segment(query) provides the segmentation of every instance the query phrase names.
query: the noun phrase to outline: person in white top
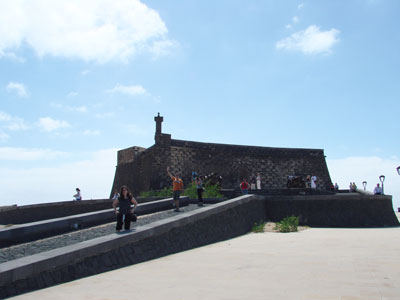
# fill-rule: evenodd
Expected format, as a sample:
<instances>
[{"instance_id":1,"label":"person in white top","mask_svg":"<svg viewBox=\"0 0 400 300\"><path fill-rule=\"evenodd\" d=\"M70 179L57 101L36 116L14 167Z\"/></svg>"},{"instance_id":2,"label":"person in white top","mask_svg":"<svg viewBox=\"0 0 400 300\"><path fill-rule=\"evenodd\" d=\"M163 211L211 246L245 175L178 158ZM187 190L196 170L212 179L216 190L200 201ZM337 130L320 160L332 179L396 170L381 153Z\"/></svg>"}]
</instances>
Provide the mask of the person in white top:
<instances>
[{"instance_id":1,"label":"person in white top","mask_svg":"<svg viewBox=\"0 0 400 300\"><path fill-rule=\"evenodd\" d=\"M381 189L379 182L376 187L374 189L374 193L375 195L379 195L382 194L382 187Z\"/></svg>"},{"instance_id":2,"label":"person in white top","mask_svg":"<svg viewBox=\"0 0 400 300\"><path fill-rule=\"evenodd\" d=\"M317 178L314 174L311 178L311 187L312 189L316 189L317 185L316 184Z\"/></svg>"},{"instance_id":3,"label":"person in white top","mask_svg":"<svg viewBox=\"0 0 400 300\"><path fill-rule=\"evenodd\" d=\"M259 173L257 173L256 182L258 191L259 190L261 190L261 177Z\"/></svg>"},{"instance_id":4,"label":"person in white top","mask_svg":"<svg viewBox=\"0 0 400 300\"><path fill-rule=\"evenodd\" d=\"M117 189L115 189L115 192L113 198L112 196L112 200L115 200L119 198L120 196L120 194L119 194Z\"/></svg>"},{"instance_id":5,"label":"person in white top","mask_svg":"<svg viewBox=\"0 0 400 300\"><path fill-rule=\"evenodd\" d=\"M78 192L74 195L72 196L76 199L73 200L78 201L82 200L81 193L80 194L80 189L78 188L76 188L76 192Z\"/></svg>"}]
</instances>

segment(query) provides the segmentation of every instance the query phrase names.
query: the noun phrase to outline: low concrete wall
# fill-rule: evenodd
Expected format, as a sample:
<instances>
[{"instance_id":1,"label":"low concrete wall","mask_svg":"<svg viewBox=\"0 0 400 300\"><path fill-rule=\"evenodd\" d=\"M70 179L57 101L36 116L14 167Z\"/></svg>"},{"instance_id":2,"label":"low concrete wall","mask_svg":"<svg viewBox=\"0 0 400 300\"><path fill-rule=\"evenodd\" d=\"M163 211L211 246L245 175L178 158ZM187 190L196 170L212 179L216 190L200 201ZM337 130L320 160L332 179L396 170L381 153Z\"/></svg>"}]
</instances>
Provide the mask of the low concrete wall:
<instances>
[{"instance_id":1,"label":"low concrete wall","mask_svg":"<svg viewBox=\"0 0 400 300\"><path fill-rule=\"evenodd\" d=\"M0 229L0 248L8 246L31 241L68 232L74 230L76 225L80 229L115 221L115 214L113 208L105 210L59 218L12 226ZM172 208L173 198L169 198L167 199L149 202L139 204L135 212L138 216L166 210ZM188 197L182 196L180 202L181 206L187 206L190 202Z\"/></svg>"},{"instance_id":2,"label":"low concrete wall","mask_svg":"<svg viewBox=\"0 0 400 300\"><path fill-rule=\"evenodd\" d=\"M249 232L255 222L265 219L265 201L254 195L246 195L211 206L203 208L136 228L135 231L125 234L113 234L31 256L0 264L0 298L7 297L92 275L186 250L235 237Z\"/></svg>"},{"instance_id":3,"label":"low concrete wall","mask_svg":"<svg viewBox=\"0 0 400 300\"><path fill-rule=\"evenodd\" d=\"M300 223L306 225L314 227L375 227L396 226L400 225L392 207L392 197L387 195L363 195L356 193L343 194L319 196L265 196L267 210L266 213L268 220L275 221L280 221L285 217L293 215L299 217Z\"/></svg>"},{"instance_id":4,"label":"low concrete wall","mask_svg":"<svg viewBox=\"0 0 400 300\"><path fill-rule=\"evenodd\" d=\"M104 210L108 209L112 207L113 200L109 199L97 199L95 200L67 201L18 206L14 205L0 207L0 225L15 224L22 224L58 218ZM136 197L137 203L145 203L165 199L167 197L147 197L149 198Z\"/></svg>"},{"instance_id":5,"label":"low concrete wall","mask_svg":"<svg viewBox=\"0 0 400 300\"><path fill-rule=\"evenodd\" d=\"M112 207L112 199L99 199L97 200L67 201L50 203L46 203L30 205L5 207L0 209L0 224L6 225L7 224L21 224L62 217L107 209Z\"/></svg>"}]
</instances>

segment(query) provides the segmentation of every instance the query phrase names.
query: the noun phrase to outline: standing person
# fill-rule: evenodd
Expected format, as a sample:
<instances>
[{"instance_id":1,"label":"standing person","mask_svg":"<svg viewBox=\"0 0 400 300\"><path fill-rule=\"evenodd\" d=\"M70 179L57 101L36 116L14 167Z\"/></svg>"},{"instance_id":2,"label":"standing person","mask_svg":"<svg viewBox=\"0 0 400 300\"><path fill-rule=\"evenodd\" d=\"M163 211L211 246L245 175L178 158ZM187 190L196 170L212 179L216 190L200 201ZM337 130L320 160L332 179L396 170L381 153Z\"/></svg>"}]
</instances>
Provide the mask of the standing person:
<instances>
[{"instance_id":1,"label":"standing person","mask_svg":"<svg viewBox=\"0 0 400 300\"><path fill-rule=\"evenodd\" d=\"M80 189L78 188L76 188L76 192L78 192L74 195L72 196L75 198L74 201L78 201L82 200L82 195L81 197Z\"/></svg>"},{"instance_id":2,"label":"standing person","mask_svg":"<svg viewBox=\"0 0 400 300\"><path fill-rule=\"evenodd\" d=\"M257 189L260 190L261 190L261 178L260 173L257 173L256 181L257 183Z\"/></svg>"},{"instance_id":3,"label":"standing person","mask_svg":"<svg viewBox=\"0 0 400 300\"><path fill-rule=\"evenodd\" d=\"M180 195L183 190L183 181L177 174L174 176L170 173L169 169L171 168L167 167L167 172L171 179L173 183L173 197L175 205L175 212L180 212L179 205Z\"/></svg>"},{"instance_id":4,"label":"standing person","mask_svg":"<svg viewBox=\"0 0 400 300\"><path fill-rule=\"evenodd\" d=\"M339 187L337 183L335 183L334 187L335 191L338 191L339 189Z\"/></svg>"},{"instance_id":5,"label":"standing person","mask_svg":"<svg viewBox=\"0 0 400 300\"><path fill-rule=\"evenodd\" d=\"M124 229L129 231L133 213L137 206L137 202L131 194L126 186L122 186L120 192L120 196L114 200L113 205L114 210L117 217L117 221L116 230L118 233L122 229L122 225L124 222ZM134 207L132 209L131 206L133 203ZM119 210L116 209L119 207Z\"/></svg>"},{"instance_id":6,"label":"standing person","mask_svg":"<svg viewBox=\"0 0 400 300\"><path fill-rule=\"evenodd\" d=\"M250 180L250 182L251 190L255 190L256 188L256 179L253 175Z\"/></svg>"},{"instance_id":7,"label":"standing person","mask_svg":"<svg viewBox=\"0 0 400 300\"><path fill-rule=\"evenodd\" d=\"M381 189L379 182L376 187L374 189L374 194L377 195L381 195L382 193L382 187Z\"/></svg>"},{"instance_id":8,"label":"standing person","mask_svg":"<svg viewBox=\"0 0 400 300\"><path fill-rule=\"evenodd\" d=\"M202 195L204 190L203 186L203 182L200 176L198 176L195 181L196 185L197 192L198 198L199 199L198 206L203 206L203 199Z\"/></svg>"},{"instance_id":9,"label":"standing person","mask_svg":"<svg viewBox=\"0 0 400 300\"><path fill-rule=\"evenodd\" d=\"M316 189L317 187L316 183L317 179L318 178L314 175L312 176L311 177L311 187L312 189Z\"/></svg>"},{"instance_id":10,"label":"standing person","mask_svg":"<svg viewBox=\"0 0 400 300\"><path fill-rule=\"evenodd\" d=\"M195 171L193 171L192 174L192 182L195 182L197 177L198 177L198 173Z\"/></svg>"},{"instance_id":11,"label":"standing person","mask_svg":"<svg viewBox=\"0 0 400 300\"><path fill-rule=\"evenodd\" d=\"M249 185L245 178L244 178L240 185L241 190L244 195L248 194Z\"/></svg>"},{"instance_id":12,"label":"standing person","mask_svg":"<svg viewBox=\"0 0 400 300\"><path fill-rule=\"evenodd\" d=\"M311 186L311 176L309 175L307 175L306 180L306 188L310 188Z\"/></svg>"},{"instance_id":13,"label":"standing person","mask_svg":"<svg viewBox=\"0 0 400 300\"><path fill-rule=\"evenodd\" d=\"M119 194L117 189L115 189L114 194L112 198L112 200L115 200L119 198L120 196L120 192Z\"/></svg>"}]
</instances>

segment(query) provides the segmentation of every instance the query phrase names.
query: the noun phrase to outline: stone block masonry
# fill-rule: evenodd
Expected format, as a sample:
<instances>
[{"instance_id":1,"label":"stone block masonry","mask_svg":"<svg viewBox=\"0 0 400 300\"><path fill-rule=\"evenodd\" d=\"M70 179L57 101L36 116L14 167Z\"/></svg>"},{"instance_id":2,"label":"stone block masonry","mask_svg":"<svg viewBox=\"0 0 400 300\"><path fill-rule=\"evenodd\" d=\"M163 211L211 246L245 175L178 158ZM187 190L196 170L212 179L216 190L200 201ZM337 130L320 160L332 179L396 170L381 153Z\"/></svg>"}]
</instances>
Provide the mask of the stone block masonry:
<instances>
[{"instance_id":1,"label":"stone block masonry","mask_svg":"<svg viewBox=\"0 0 400 300\"><path fill-rule=\"evenodd\" d=\"M307 175L316 175L318 189L329 190L331 181L325 158L324 151L320 149L281 148L205 143L172 139L170 134L159 133L162 125L157 123L158 131L155 136L155 144L147 149L142 148L134 155L136 147L125 149L118 152L118 161L112 189L118 188L122 185L127 185L135 194L152 189L159 189L171 185L171 181L166 172L166 168L170 165L172 174L179 174L183 179L185 184L190 183L192 170L204 175L214 173L223 176L222 187L226 189L234 189L238 187L242 178L250 178L260 172L263 189L279 189L286 188L287 176L292 175L301 176L305 179ZM162 122L162 116L155 121Z\"/></svg>"}]
</instances>

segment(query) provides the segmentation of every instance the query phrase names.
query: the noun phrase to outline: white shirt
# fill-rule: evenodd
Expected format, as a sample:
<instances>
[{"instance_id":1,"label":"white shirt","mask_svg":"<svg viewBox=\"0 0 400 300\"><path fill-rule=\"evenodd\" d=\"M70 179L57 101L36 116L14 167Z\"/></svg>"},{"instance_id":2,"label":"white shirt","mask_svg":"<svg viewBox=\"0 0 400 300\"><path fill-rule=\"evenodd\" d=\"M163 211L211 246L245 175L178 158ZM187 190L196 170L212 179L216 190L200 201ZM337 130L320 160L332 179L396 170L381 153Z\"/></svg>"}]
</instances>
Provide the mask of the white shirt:
<instances>
[{"instance_id":1,"label":"white shirt","mask_svg":"<svg viewBox=\"0 0 400 300\"><path fill-rule=\"evenodd\" d=\"M316 176L312 176L311 179L311 188L316 188L316 183L317 177Z\"/></svg>"},{"instance_id":2,"label":"white shirt","mask_svg":"<svg viewBox=\"0 0 400 300\"><path fill-rule=\"evenodd\" d=\"M382 194L382 188L380 186L376 186L374 189L374 194Z\"/></svg>"}]
</instances>

